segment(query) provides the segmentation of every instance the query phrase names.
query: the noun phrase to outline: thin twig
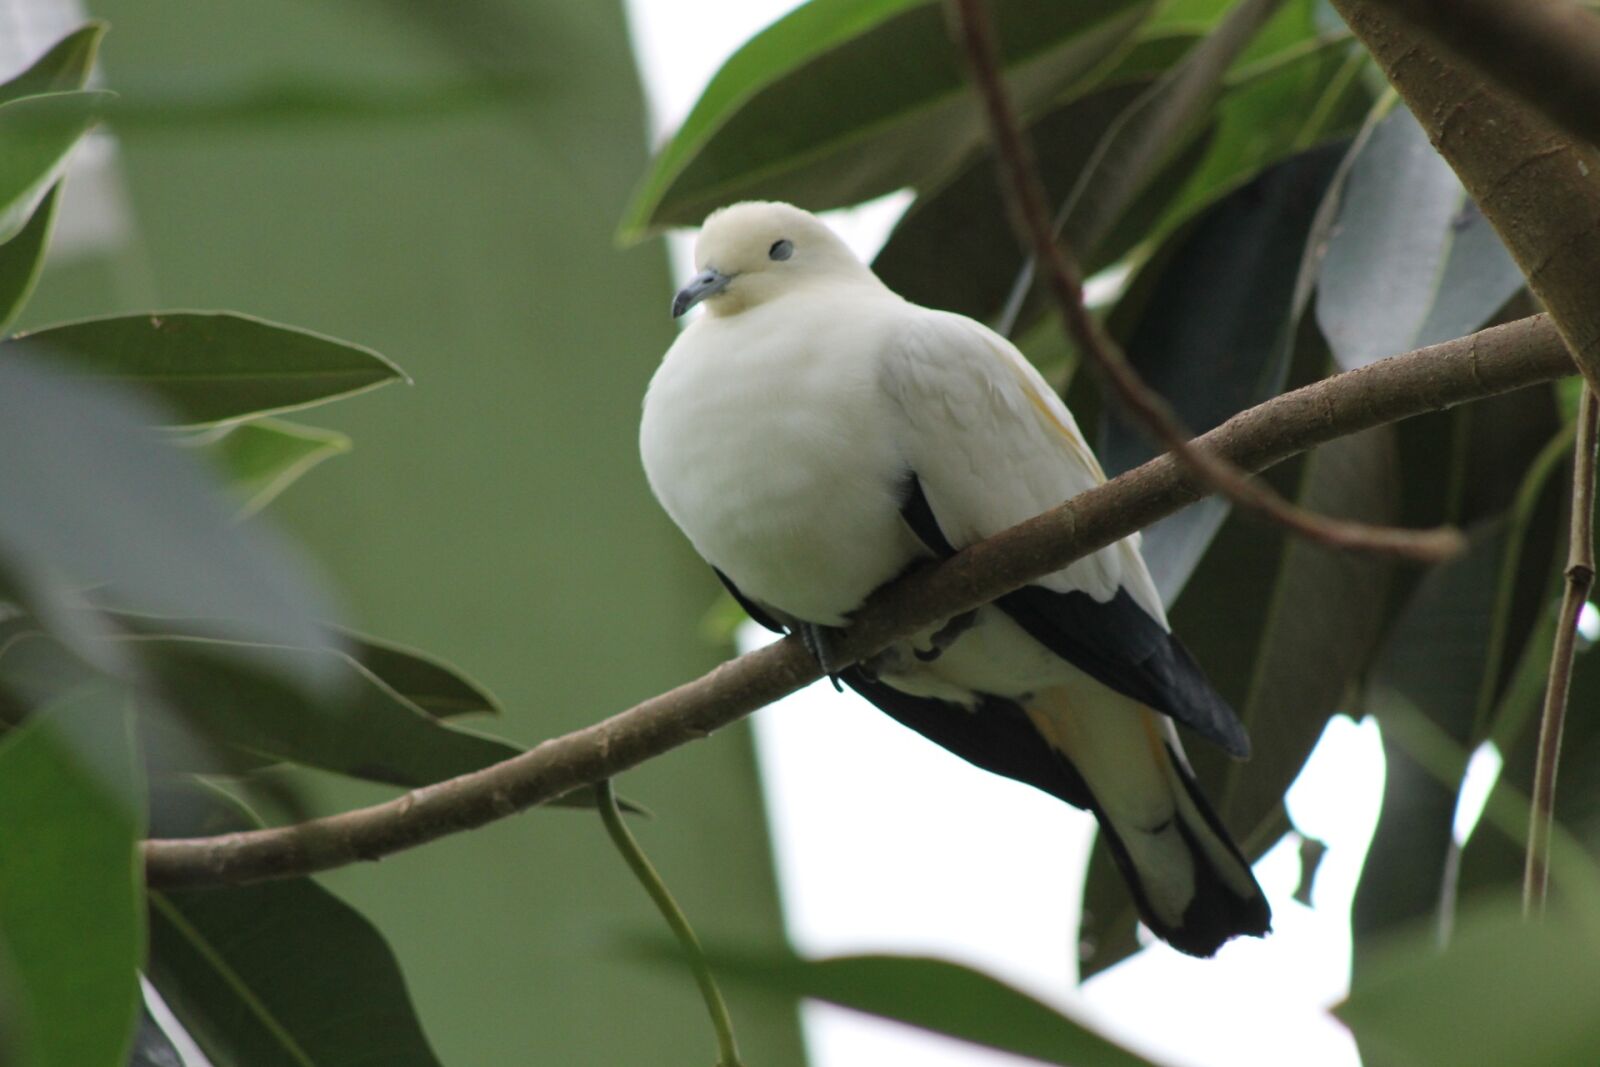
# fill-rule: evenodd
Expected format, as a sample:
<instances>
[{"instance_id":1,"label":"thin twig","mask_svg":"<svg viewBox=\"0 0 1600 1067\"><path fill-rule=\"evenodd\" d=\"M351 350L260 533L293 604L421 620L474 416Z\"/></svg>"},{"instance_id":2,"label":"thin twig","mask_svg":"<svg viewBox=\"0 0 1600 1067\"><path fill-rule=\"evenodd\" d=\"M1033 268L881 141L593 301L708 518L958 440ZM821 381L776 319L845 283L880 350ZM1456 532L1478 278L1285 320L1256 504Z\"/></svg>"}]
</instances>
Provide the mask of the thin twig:
<instances>
[{"instance_id":1,"label":"thin twig","mask_svg":"<svg viewBox=\"0 0 1600 1067\"><path fill-rule=\"evenodd\" d=\"M817 661L792 637L723 664L705 676L495 765L409 792L393 800L296 825L203 838L146 841L142 851L148 885L159 888L235 885L309 874L391 854L496 821L617 774L713 732L818 678ZM1201 443L1249 470L1263 470L1309 448L1367 429L1576 373L1570 353L1548 316L1535 316L1315 382L1238 414L1204 436ZM1030 520L892 584L860 610L836 651L844 663L871 656L894 640L986 603L1162 518L1206 495L1208 488L1170 456L1161 456Z\"/></svg>"},{"instance_id":2,"label":"thin twig","mask_svg":"<svg viewBox=\"0 0 1600 1067\"><path fill-rule=\"evenodd\" d=\"M617 804L610 779L604 779L595 785L598 809L606 829L616 847L667 923L682 950L701 993L714 1030L719 1051L717 1067L743 1067L739 1054L728 1009L707 963L702 948L685 915L627 827Z\"/></svg>"},{"instance_id":3,"label":"thin twig","mask_svg":"<svg viewBox=\"0 0 1600 1067\"><path fill-rule=\"evenodd\" d=\"M1570 533L1565 591L1551 660L1539 736L1523 891L1524 915L1543 915L1548 891L1548 855L1554 813L1557 772L1572 673L1579 619L1595 580L1593 529L1596 448L1600 430L1600 408L1593 390L1584 389L1578 419L1578 433L1574 451L1574 467Z\"/></svg>"},{"instance_id":4,"label":"thin twig","mask_svg":"<svg viewBox=\"0 0 1600 1067\"><path fill-rule=\"evenodd\" d=\"M1146 385L1083 302L1081 271L1069 251L1056 238L1031 147L1023 136L1000 73L997 48L984 0L952 0L956 33L968 57L974 83L984 101L1002 175L1001 188L1021 242L1045 268L1045 278L1072 341L1095 363L1122 403L1151 436L1193 470L1208 486L1238 505L1268 517L1301 537L1338 549L1372 552L1427 562L1443 561L1461 554L1467 544L1459 531L1448 527L1417 531L1377 526L1325 516L1296 506L1224 459L1191 443L1192 438L1167 403Z\"/></svg>"}]
</instances>

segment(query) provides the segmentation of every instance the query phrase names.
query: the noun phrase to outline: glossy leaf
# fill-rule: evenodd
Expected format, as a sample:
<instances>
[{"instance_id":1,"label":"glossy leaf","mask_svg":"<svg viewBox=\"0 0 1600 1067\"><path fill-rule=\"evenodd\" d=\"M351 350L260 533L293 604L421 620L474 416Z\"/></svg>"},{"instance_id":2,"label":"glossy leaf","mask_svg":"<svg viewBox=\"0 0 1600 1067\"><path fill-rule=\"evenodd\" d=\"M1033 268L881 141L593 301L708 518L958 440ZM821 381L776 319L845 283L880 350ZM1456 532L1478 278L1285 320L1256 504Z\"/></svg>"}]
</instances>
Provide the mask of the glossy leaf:
<instances>
[{"instance_id":1,"label":"glossy leaf","mask_svg":"<svg viewBox=\"0 0 1600 1067\"><path fill-rule=\"evenodd\" d=\"M340 631L346 650L359 664L418 708L437 718L446 719L461 715L479 713L500 714L500 704L489 692L452 666L423 652L348 631Z\"/></svg>"},{"instance_id":2,"label":"glossy leaf","mask_svg":"<svg viewBox=\"0 0 1600 1067\"><path fill-rule=\"evenodd\" d=\"M1249 860L1258 859L1290 828L1281 803L1332 716L1346 708L1347 695L1368 667L1381 631L1392 563L1372 557L1335 552L1292 538L1249 517L1233 519L1172 615L1172 624L1222 693L1234 704L1251 735L1253 751L1249 762L1232 761L1213 747L1190 742L1187 748L1202 788ZM1305 461L1297 501L1319 512L1369 522L1392 522L1399 509L1400 486L1392 430L1381 428L1326 444ZM1134 933L1137 916L1104 842L1096 842L1085 887L1081 942L1090 948L1079 968L1086 979L1138 949Z\"/></svg>"},{"instance_id":3,"label":"glossy leaf","mask_svg":"<svg viewBox=\"0 0 1600 1067\"><path fill-rule=\"evenodd\" d=\"M91 22L62 38L27 69L10 80L0 85L0 105L23 97L64 92L83 88L93 67L101 40L106 32L107 24L103 22Z\"/></svg>"},{"instance_id":4,"label":"glossy leaf","mask_svg":"<svg viewBox=\"0 0 1600 1067\"><path fill-rule=\"evenodd\" d=\"M1124 344L1128 357L1150 387L1167 399L1185 425L1197 435L1282 391L1300 317L1296 281L1311 226L1343 152L1332 145L1284 161L1206 211L1167 254L1154 258L1135 298L1126 300L1116 318L1132 319ZM1174 602L1227 513L1226 504L1211 497L1157 523L1144 532L1143 553L1166 603ZM1109 475L1131 469L1158 454L1145 431L1114 410L1101 424L1097 451Z\"/></svg>"},{"instance_id":5,"label":"glossy leaf","mask_svg":"<svg viewBox=\"0 0 1600 1067\"><path fill-rule=\"evenodd\" d=\"M1130 107L1107 132L1087 172L1078 182L1065 206L1061 230L1072 248L1096 249L1140 191L1185 144L1201 133L1211 120L1211 112L1223 89L1224 74L1284 0L1239 0L1222 21Z\"/></svg>"},{"instance_id":6,"label":"glossy leaf","mask_svg":"<svg viewBox=\"0 0 1600 1067\"><path fill-rule=\"evenodd\" d=\"M180 311L91 319L49 327L20 336L35 351L70 370L102 380L135 385L154 392L182 424L202 424L302 408L365 391L405 377L402 371L376 352L362 346L232 312L188 312Z\"/></svg>"},{"instance_id":7,"label":"glossy leaf","mask_svg":"<svg viewBox=\"0 0 1600 1067\"><path fill-rule=\"evenodd\" d=\"M263 508L303 475L323 461L351 449L350 439L341 433L273 418L265 418L220 428L191 443L218 466L237 502L240 516L248 516Z\"/></svg>"},{"instance_id":8,"label":"glossy leaf","mask_svg":"<svg viewBox=\"0 0 1600 1067\"><path fill-rule=\"evenodd\" d=\"M815 999L1046 1063L1088 1067L1134 1067L1151 1063L1094 1031L1089 1023L1046 1004L984 973L940 959L905 956L854 956L807 960L782 951L761 952L711 949L706 955L718 977L787 997ZM650 954L670 959L671 953L663 948Z\"/></svg>"},{"instance_id":9,"label":"glossy leaf","mask_svg":"<svg viewBox=\"0 0 1600 1067\"><path fill-rule=\"evenodd\" d=\"M1555 1067L1600 1062L1600 1023L1593 1010L1593 991L1600 986L1600 944L1580 925L1560 913L1534 923L1524 922L1514 900L1502 900L1466 914L1448 951L1439 952L1432 931L1411 931L1386 943L1363 981L1335 1011L1365 1047L1380 1051L1388 1061L1423 1067L1454 1067L1467 1063L1514 1063L1521 1067Z\"/></svg>"},{"instance_id":10,"label":"glossy leaf","mask_svg":"<svg viewBox=\"0 0 1600 1067\"><path fill-rule=\"evenodd\" d=\"M9 329L32 293L39 276L60 196L60 182L45 195L19 234L0 246L0 338Z\"/></svg>"},{"instance_id":11,"label":"glossy leaf","mask_svg":"<svg viewBox=\"0 0 1600 1067\"><path fill-rule=\"evenodd\" d=\"M1322 262L1316 306L1317 319L1341 368L1351 369L1400 352L1453 339L1480 328L1523 284L1523 276L1488 222L1469 199L1452 169L1430 145L1426 134L1408 110L1397 106L1374 130L1352 162L1339 213Z\"/></svg>"},{"instance_id":12,"label":"glossy leaf","mask_svg":"<svg viewBox=\"0 0 1600 1067\"><path fill-rule=\"evenodd\" d=\"M30 595L36 614L67 640L76 638L50 596L72 600L84 586L110 582L99 594L112 604L146 612L213 619L227 635L311 648L325 641L326 604L294 553L263 529L237 527L198 462L157 439L147 427L164 417L137 397L102 383L66 377L31 356L31 346L12 342L0 364L0 499L0 567ZM75 651L102 665L106 650L75 642Z\"/></svg>"},{"instance_id":13,"label":"glossy leaf","mask_svg":"<svg viewBox=\"0 0 1600 1067\"><path fill-rule=\"evenodd\" d=\"M1195 216L1289 155L1350 128L1349 84L1339 78L1350 47L1346 40L1290 49L1227 80L1221 96L1173 150L1150 159L1165 168L1141 177L1143 196L1130 200L1109 192L1095 192L1111 175L1085 177L1087 197L1067 235L1089 271L1101 270L1137 247L1153 248ZM980 154L939 188L923 193L897 225L873 266L896 291L916 301L992 322L1001 321L1025 262L1000 201L992 157ZM1082 176L1088 155L1074 145L1081 136L1103 141L1117 115L1103 115L1089 103L1097 97L1131 103L1138 97L1124 84L1097 87L1094 92L1045 112L1029 131L1041 157L1042 175L1053 200L1063 204ZM1047 306L1034 293L1017 313L1011 332L1018 337L1036 322ZM1086 245L1077 226L1091 224L1100 237ZM1321 107L1326 96L1339 106ZM1292 113L1301 116L1291 123L1283 118ZM1104 206L1090 213L1090 202Z\"/></svg>"},{"instance_id":14,"label":"glossy leaf","mask_svg":"<svg viewBox=\"0 0 1600 1067\"><path fill-rule=\"evenodd\" d=\"M81 137L100 117L113 94L75 91L25 97L0 105L0 242L8 242L24 228L37 206L64 171L71 152Z\"/></svg>"},{"instance_id":15,"label":"glossy leaf","mask_svg":"<svg viewBox=\"0 0 1600 1067\"><path fill-rule=\"evenodd\" d=\"M1366 701L1367 709L1380 718L1421 713L1465 751L1484 675L1495 608L1495 585L1507 545L1508 523L1502 518L1473 529L1468 554L1461 560L1431 570L1398 620L1376 665ZM1440 782L1390 737L1385 737L1386 772L1381 813L1353 905L1352 926L1356 941L1354 986L1364 987L1373 935L1438 913L1459 782Z\"/></svg>"},{"instance_id":16,"label":"glossy leaf","mask_svg":"<svg viewBox=\"0 0 1600 1067\"><path fill-rule=\"evenodd\" d=\"M1524 660L1538 619L1548 609L1559 549L1559 472L1570 446L1566 431L1559 431L1538 451L1505 435L1518 421L1549 432L1554 422L1548 396L1520 413L1511 397L1475 417L1470 425L1487 438L1476 450L1458 451L1455 460L1484 484L1501 478L1492 465L1474 460L1474 452L1485 451L1510 459L1516 480L1501 489L1511 500L1485 495L1466 501L1469 516L1494 509L1472 527L1471 548L1465 560L1429 571L1418 585L1390 632L1367 689L1367 709L1380 717L1388 768L1379 822L1357 892L1354 916L1358 985L1364 971L1371 935L1429 915L1447 923L1454 897L1452 829L1460 781L1439 782L1389 731L1393 716L1419 714L1467 753L1497 727L1491 712ZM1477 871L1472 877L1480 889L1488 871Z\"/></svg>"},{"instance_id":17,"label":"glossy leaf","mask_svg":"<svg viewBox=\"0 0 1600 1067\"><path fill-rule=\"evenodd\" d=\"M175 1045L147 1010L141 1013L127 1067L185 1067L182 1057Z\"/></svg>"},{"instance_id":18,"label":"glossy leaf","mask_svg":"<svg viewBox=\"0 0 1600 1067\"><path fill-rule=\"evenodd\" d=\"M151 892L149 975L171 1011L214 1064L258 1067L315 1067L365 1063L397 1067L439 1067L418 1021L393 952L367 918L307 877L225 889ZM190 789L159 794L152 810L152 833L165 837L186 837L251 829L258 825L229 798L210 790Z\"/></svg>"},{"instance_id":19,"label":"glossy leaf","mask_svg":"<svg viewBox=\"0 0 1600 1067\"><path fill-rule=\"evenodd\" d=\"M662 226L698 224L709 211L733 201L752 198L785 199L815 210L852 203L921 182L952 166L982 143L985 127L956 51L949 41L941 5L925 0L812 0L747 42L718 72L679 131L656 160L623 219L622 236L634 239ZM1040 0L1004 0L992 6L1008 81L1018 107L1026 114L1073 84L1111 56L1151 7L1145 0L1092 0L1066 5Z\"/></svg>"},{"instance_id":20,"label":"glossy leaf","mask_svg":"<svg viewBox=\"0 0 1600 1067\"><path fill-rule=\"evenodd\" d=\"M89 1067L124 1063L141 1006L137 974L143 943L141 888L136 875L140 817L135 810L132 758L117 699L102 690L81 691L0 741L0 807L7 821L0 837L0 965L10 1006L21 1017L5 1019L16 1026L16 1067Z\"/></svg>"},{"instance_id":21,"label":"glossy leaf","mask_svg":"<svg viewBox=\"0 0 1600 1067\"><path fill-rule=\"evenodd\" d=\"M441 725L345 654L327 649L239 647L236 643L177 637L141 637L129 642L161 695L202 737L213 738L252 753L389 784L414 787L475 770L518 754L520 749L505 742ZM306 697L279 679L309 671L338 679L331 696L321 700ZM300 662L310 657L323 662L309 668Z\"/></svg>"},{"instance_id":22,"label":"glossy leaf","mask_svg":"<svg viewBox=\"0 0 1600 1067\"><path fill-rule=\"evenodd\" d=\"M986 153L942 186L919 197L899 220L872 264L875 272L894 291L917 304L979 316L1003 306L1022 258L1014 232L1007 222L992 155ZM1099 89L1043 116L1028 129L1050 200L1057 202L1065 198L1108 128L1140 95L1150 82L1138 80Z\"/></svg>"}]
</instances>

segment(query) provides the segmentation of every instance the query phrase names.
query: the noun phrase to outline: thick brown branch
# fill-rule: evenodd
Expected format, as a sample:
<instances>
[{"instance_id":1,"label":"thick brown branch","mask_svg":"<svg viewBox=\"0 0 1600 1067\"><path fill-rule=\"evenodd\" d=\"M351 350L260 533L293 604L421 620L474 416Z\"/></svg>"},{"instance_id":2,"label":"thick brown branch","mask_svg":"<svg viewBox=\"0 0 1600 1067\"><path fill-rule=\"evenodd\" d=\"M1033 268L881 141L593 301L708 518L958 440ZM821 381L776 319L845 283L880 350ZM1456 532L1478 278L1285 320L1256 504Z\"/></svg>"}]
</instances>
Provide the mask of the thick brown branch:
<instances>
[{"instance_id":1,"label":"thick brown branch","mask_svg":"<svg viewBox=\"0 0 1600 1067\"><path fill-rule=\"evenodd\" d=\"M1593 524L1597 440L1600 436L1600 406L1594 392L1586 389L1581 404L1574 453L1574 469L1566 584L1549 671L1539 735L1523 889L1524 915L1543 914L1548 888L1548 856L1554 817L1556 780L1576 646L1579 619L1595 581Z\"/></svg>"},{"instance_id":2,"label":"thick brown branch","mask_svg":"<svg viewBox=\"0 0 1600 1067\"><path fill-rule=\"evenodd\" d=\"M1388 9L1404 7L1413 13L1436 7L1453 19L1458 8L1484 14L1491 7L1504 9L1501 16L1516 21L1548 5L1548 0L1456 0L1440 5L1383 0L1332 0L1334 6L1373 56L1510 251L1566 339L1591 389L1600 390L1600 301L1594 300L1594 279L1600 275L1600 153L1592 144L1577 142L1554 122L1488 81ZM1588 71L1589 79L1600 78L1599 68ZM1600 112L1591 107L1591 121Z\"/></svg>"},{"instance_id":3,"label":"thick brown branch","mask_svg":"<svg viewBox=\"0 0 1600 1067\"><path fill-rule=\"evenodd\" d=\"M1073 254L1055 234L1037 166L1003 82L991 24L983 0L952 0L955 32L966 53L975 86L984 102L1002 176L1001 189L1022 245L1035 257L1073 343L1093 361L1124 407L1160 445L1175 454L1213 490L1308 539L1334 548L1385 553L1432 563L1452 557L1465 549L1465 539L1454 529L1410 531L1327 517L1294 505L1223 458L1192 444L1192 437L1165 400L1147 386L1084 303L1081 273Z\"/></svg>"},{"instance_id":4,"label":"thick brown branch","mask_svg":"<svg viewBox=\"0 0 1600 1067\"><path fill-rule=\"evenodd\" d=\"M1476 68L1478 72L1522 99L1582 141L1600 145L1600 16L1571 0L1375 0L1427 37L1443 45Z\"/></svg>"},{"instance_id":5,"label":"thick brown branch","mask_svg":"<svg viewBox=\"0 0 1600 1067\"><path fill-rule=\"evenodd\" d=\"M293 826L191 840L148 841L144 846L147 880L155 887L237 884L306 874L388 854L494 821L615 775L726 725L817 678L817 666L798 641L790 639L727 662L706 675L592 726L548 741L504 763L408 793L394 801ZM1368 428L1571 374L1574 369L1561 339L1546 317L1537 316L1329 378L1243 412L1200 439L1200 444L1246 469L1261 470L1324 442ZM871 655L892 640L984 603L1170 514L1206 494L1204 482L1165 455L969 549L931 570L906 577L866 605L838 651L849 660Z\"/></svg>"}]
</instances>

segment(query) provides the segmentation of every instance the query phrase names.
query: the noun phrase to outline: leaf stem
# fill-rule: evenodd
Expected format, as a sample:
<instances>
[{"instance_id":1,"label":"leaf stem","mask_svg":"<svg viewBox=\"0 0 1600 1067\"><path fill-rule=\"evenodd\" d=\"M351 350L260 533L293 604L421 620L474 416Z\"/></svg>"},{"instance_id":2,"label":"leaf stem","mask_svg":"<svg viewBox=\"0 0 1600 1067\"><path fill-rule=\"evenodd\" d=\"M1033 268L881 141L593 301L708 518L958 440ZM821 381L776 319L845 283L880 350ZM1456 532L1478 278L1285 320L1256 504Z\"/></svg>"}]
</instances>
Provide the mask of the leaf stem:
<instances>
[{"instance_id":1,"label":"leaf stem","mask_svg":"<svg viewBox=\"0 0 1600 1067\"><path fill-rule=\"evenodd\" d=\"M1578 416L1578 435L1575 447L1570 537L1564 596L1552 655L1539 736L1523 891L1524 916L1543 915L1548 891L1549 848L1554 814L1556 778L1571 679L1579 619L1595 580L1593 529L1596 445L1600 434L1600 406L1592 389L1584 389Z\"/></svg>"},{"instance_id":2,"label":"leaf stem","mask_svg":"<svg viewBox=\"0 0 1600 1067\"><path fill-rule=\"evenodd\" d=\"M595 784L598 810L607 831L616 847L665 920L681 947L704 1000L719 1048L717 1067L743 1067L737 1048L730 1015L698 941L685 915L625 824L609 778Z\"/></svg>"},{"instance_id":3,"label":"leaf stem","mask_svg":"<svg viewBox=\"0 0 1600 1067\"><path fill-rule=\"evenodd\" d=\"M1466 539L1453 527L1414 531L1366 524L1313 512L1293 504L1225 458L1195 442L1165 399L1148 387L1084 302L1080 265L1054 231L1032 148L1022 133L1018 117L1001 76L994 30L984 0L950 0L954 37L966 55L975 89L985 107L1001 176L1001 191L1020 243L1034 255L1073 343L1090 358L1125 409L1144 430L1207 486L1240 507L1258 513L1299 536L1333 548L1389 555L1432 563L1461 555Z\"/></svg>"}]
</instances>

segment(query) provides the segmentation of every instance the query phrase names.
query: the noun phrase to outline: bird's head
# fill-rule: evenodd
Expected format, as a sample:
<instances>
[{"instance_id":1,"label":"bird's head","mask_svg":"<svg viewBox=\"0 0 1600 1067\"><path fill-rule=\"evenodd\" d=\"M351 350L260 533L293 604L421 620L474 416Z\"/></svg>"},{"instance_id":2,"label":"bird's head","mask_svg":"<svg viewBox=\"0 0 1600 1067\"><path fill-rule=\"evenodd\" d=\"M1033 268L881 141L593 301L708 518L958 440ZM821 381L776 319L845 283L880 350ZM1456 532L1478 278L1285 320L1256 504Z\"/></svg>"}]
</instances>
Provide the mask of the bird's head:
<instances>
[{"instance_id":1,"label":"bird's head","mask_svg":"<svg viewBox=\"0 0 1600 1067\"><path fill-rule=\"evenodd\" d=\"M703 301L712 316L734 314L811 283L855 279L875 280L870 271L829 228L811 213L782 202L744 202L720 209L706 218L695 247L696 276L676 295L671 309L675 318Z\"/></svg>"}]
</instances>

